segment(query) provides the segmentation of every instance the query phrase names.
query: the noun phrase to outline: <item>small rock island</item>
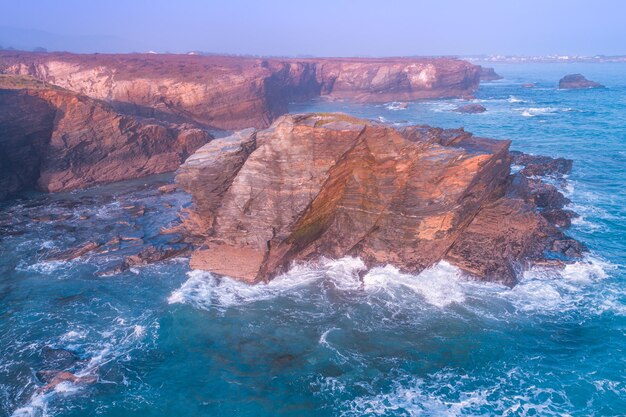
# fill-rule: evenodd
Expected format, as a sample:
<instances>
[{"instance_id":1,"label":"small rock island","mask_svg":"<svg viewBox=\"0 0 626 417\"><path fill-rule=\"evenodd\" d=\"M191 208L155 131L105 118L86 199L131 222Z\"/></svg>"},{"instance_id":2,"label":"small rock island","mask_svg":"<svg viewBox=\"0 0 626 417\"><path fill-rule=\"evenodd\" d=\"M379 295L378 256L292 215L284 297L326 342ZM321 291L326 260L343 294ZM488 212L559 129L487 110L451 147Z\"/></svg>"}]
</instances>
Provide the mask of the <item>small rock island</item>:
<instances>
[{"instance_id":1,"label":"small rock island","mask_svg":"<svg viewBox=\"0 0 626 417\"><path fill-rule=\"evenodd\" d=\"M571 168L571 161L508 152L511 142L477 137L461 129L444 129L420 125L399 128L338 113L283 115L266 130L246 129L228 137L213 140L196 151L179 169L176 180L193 198L194 205L188 210L180 229L197 244L190 261L191 268L206 270L254 283L270 280L284 271L295 261L314 261L322 257L359 256L368 267L390 264L408 272L417 273L443 259L482 280L495 281L512 286L518 281L518 271L533 263L558 262L579 258L585 249L583 245L565 235L561 229L570 213L562 209L568 200L553 186L536 178L537 173L563 175ZM511 175L512 162L526 167Z\"/></svg>"},{"instance_id":2,"label":"small rock island","mask_svg":"<svg viewBox=\"0 0 626 417\"><path fill-rule=\"evenodd\" d=\"M581 74L570 74L563 77L559 82L559 89L578 89L601 88L605 88L602 84L589 80Z\"/></svg>"},{"instance_id":3,"label":"small rock island","mask_svg":"<svg viewBox=\"0 0 626 417\"><path fill-rule=\"evenodd\" d=\"M472 114L483 113L487 110L483 105L477 104L473 103L475 104L468 104L460 106L454 109L453 111L460 113Z\"/></svg>"}]
</instances>

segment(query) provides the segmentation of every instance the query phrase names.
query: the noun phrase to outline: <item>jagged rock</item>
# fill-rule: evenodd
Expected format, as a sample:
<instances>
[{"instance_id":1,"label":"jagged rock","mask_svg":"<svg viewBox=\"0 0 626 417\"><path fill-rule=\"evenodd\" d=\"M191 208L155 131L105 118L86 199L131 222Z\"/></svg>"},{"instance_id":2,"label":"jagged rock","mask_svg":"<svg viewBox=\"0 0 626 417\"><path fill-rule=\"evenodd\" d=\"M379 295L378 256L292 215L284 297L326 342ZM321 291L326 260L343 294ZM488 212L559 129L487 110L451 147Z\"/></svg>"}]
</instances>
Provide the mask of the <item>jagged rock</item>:
<instances>
[{"instance_id":1,"label":"jagged rock","mask_svg":"<svg viewBox=\"0 0 626 417\"><path fill-rule=\"evenodd\" d=\"M144 266L176 257L177 256L181 256L189 251L189 247L183 244L178 246L162 247L149 246L137 254L127 257L124 263L126 267Z\"/></svg>"},{"instance_id":2,"label":"jagged rock","mask_svg":"<svg viewBox=\"0 0 626 417\"><path fill-rule=\"evenodd\" d=\"M531 155L516 151L510 151L514 164L524 166L522 173L527 176L540 176L551 175L562 176L571 172L573 161L569 159L561 158L553 158L546 156Z\"/></svg>"},{"instance_id":3,"label":"jagged rock","mask_svg":"<svg viewBox=\"0 0 626 417\"><path fill-rule=\"evenodd\" d=\"M486 111L487 109L483 106L479 104L467 104L458 107L453 110L455 112L471 114L482 113Z\"/></svg>"},{"instance_id":4,"label":"jagged rock","mask_svg":"<svg viewBox=\"0 0 626 417\"><path fill-rule=\"evenodd\" d=\"M570 74L563 77L559 82L559 89L576 89L599 88L605 88L602 84L586 79L582 74Z\"/></svg>"},{"instance_id":5,"label":"jagged rock","mask_svg":"<svg viewBox=\"0 0 626 417\"><path fill-rule=\"evenodd\" d=\"M247 129L234 133L233 135L215 140L203 146L187 159L177 172L176 181L180 186L188 192L194 192L194 197L197 202L198 214L203 217L203 222L208 229L213 220L215 211L221 203L221 198L231 185L233 180L251 152L256 149L256 129ZM199 183L205 183L206 187L199 189L195 187ZM194 217L188 217L188 222L193 222ZM198 224L189 228L193 230L197 228Z\"/></svg>"},{"instance_id":6,"label":"jagged rock","mask_svg":"<svg viewBox=\"0 0 626 417\"><path fill-rule=\"evenodd\" d=\"M83 244L79 246L57 254L49 258L49 260L60 261L67 261L79 258L87 254L96 250L102 246L102 243L91 241Z\"/></svg>"},{"instance_id":7,"label":"jagged rock","mask_svg":"<svg viewBox=\"0 0 626 417\"><path fill-rule=\"evenodd\" d=\"M565 210L556 208L541 211L542 216L543 216L551 223L561 228L565 229L571 227L571 219L578 217L576 213L570 210Z\"/></svg>"},{"instance_id":8,"label":"jagged rock","mask_svg":"<svg viewBox=\"0 0 626 417\"><path fill-rule=\"evenodd\" d=\"M514 285L518 269L529 262L543 260L546 248L573 257L580 255L574 247L553 243L567 238L540 213L540 207L560 208L564 202L557 191L546 184L522 174L509 176L511 157L508 151L509 142L475 137L461 129L444 130L425 126L397 128L340 114L284 115L267 130L245 132L210 144L213 151L201 150L181 167L177 177L184 189L192 194L194 203L191 213L205 222L199 229L187 233L204 237L190 261L191 268L204 269L252 282L270 279L296 261L315 260L322 256L334 258L350 255L361 257L368 266L390 264L409 272L418 272L443 259L449 261L479 278ZM217 159L218 150L230 146L231 150L223 160Z\"/></svg>"}]
</instances>

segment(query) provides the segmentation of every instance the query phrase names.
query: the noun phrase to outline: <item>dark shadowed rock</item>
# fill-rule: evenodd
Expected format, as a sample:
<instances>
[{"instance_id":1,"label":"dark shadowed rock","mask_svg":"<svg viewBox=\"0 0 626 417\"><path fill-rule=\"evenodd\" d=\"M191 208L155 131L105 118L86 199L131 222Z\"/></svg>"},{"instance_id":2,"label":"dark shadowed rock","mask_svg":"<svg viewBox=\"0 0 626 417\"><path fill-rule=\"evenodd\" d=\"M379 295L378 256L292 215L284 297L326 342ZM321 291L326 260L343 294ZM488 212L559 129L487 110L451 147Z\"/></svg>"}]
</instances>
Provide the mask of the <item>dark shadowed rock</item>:
<instances>
[{"instance_id":1,"label":"dark shadowed rock","mask_svg":"<svg viewBox=\"0 0 626 417\"><path fill-rule=\"evenodd\" d=\"M481 65L480 70L480 81L484 81L486 82L499 80L503 78L503 77L496 73L494 68L488 67L482 67Z\"/></svg>"},{"instance_id":2,"label":"dark shadowed rock","mask_svg":"<svg viewBox=\"0 0 626 417\"><path fill-rule=\"evenodd\" d=\"M581 74L570 74L563 77L559 82L559 89L577 89L600 88L605 87L601 84L587 79Z\"/></svg>"},{"instance_id":3,"label":"dark shadowed rock","mask_svg":"<svg viewBox=\"0 0 626 417\"><path fill-rule=\"evenodd\" d=\"M570 210L554 208L541 211L542 216L543 216L551 223L561 228L565 229L571 227L571 219L578 217L576 213Z\"/></svg>"},{"instance_id":4,"label":"dark shadowed rock","mask_svg":"<svg viewBox=\"0 0 626 417\"><path fill-rule=\"evenodd\" d=\"M79 360L79 357L74 353L68 350L59 348L54 348L49 346L45 346L42 351L43 366L48 369L56 369L65 370L70 368L76 364Z\"/></svg>"},{"instance_id":5,"label":"dark shadowed rock","mask_svg":"<svg viewBox=\"0 0 626 417\"><path fill-rule=\"evenodd\" d=\"M484 111L488 110L483 106L479 104L467 104L458 107L452 111L462 113L473 114L486 112Z\"/></svg>"},{"instance_id":6,"label":"dark shadowed rock","mask_svg":"<svg viewBox=\"0 0 626 417\"><path fill-rule=\"evenodd\" d=\"M570 173L573 165L573 160L562 158L553 158L546 156L531 155L516 151L511 151L511 155L513 158L513 164L524 166L522 173L527 176L543 176L547 175L562 176Z\"/></svg>"},{"instance_id":7,"label":"dark shadowed rock","mask_svg":"<svg viewBox=\"0 0 626 417\"><path fill-rule=\"evenodd\" d=\"M178 125L146 120L120 114L107 103L52 86L45 85L24 77L0 76L0 185L0 199L18 191L35 188L51 192L63 191L175 170L192 152L212 138L205 130L188 125Z\"/></svg>"}]
</instances>

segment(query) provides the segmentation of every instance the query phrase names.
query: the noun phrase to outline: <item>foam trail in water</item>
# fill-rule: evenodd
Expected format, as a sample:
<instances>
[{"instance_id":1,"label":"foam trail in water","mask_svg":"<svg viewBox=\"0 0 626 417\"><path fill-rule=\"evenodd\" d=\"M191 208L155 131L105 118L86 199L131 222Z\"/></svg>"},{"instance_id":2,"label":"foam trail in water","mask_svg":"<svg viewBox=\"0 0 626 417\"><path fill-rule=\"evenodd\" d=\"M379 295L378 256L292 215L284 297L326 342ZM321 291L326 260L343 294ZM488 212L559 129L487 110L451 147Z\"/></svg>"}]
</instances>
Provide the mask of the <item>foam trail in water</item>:
<instances>
[{"instance_id":1,"label":"foam trail in water","mask_svg":"<svg viewBox=\"0 0 626 417\"><path fill-rule=\"evenodd\" d=\"M385 294L395 296L398 291L408 290L412 293L421 295L427 303L437 307L444 307L454 302L464 302L464 296L459 281L462 275L459 269L446 262L441 262L417 275L404 274L392 266L371 269L360 281L359 273L365 269L363 261L358 258L346 257L337 260L324 259L314 265L307 264L294 266L288 273L280 276L266 284L251 285L225 277L219 278L208 272L200 271L192 271L188 273L189 279L169 295L168 300L170 304L187 303L199 308L208 309L212 306L229 307L268 299L281 295L299 297L298 289L322 280L331 283L339 291L354 291L365 290L364 295Z\"/></svg>"},{"instance_id":2,"label":"foam trail in water","mask_svg":"<svg viewBox=\"0 0 626 417\"><path fill-rule=\"evenodd\" d=\"M126 358L133 349L142 347L142 341L147 333L147 327L139 324L127 324L123 318L118 318L111 329L100 334L100 341L94 346L85 345L84 350L90 355L88 362L73 374L77 377L97 377L99 369L106 364L121 358ZM63 381L46 393L39 390L33 394L25 405L17 409L12 413L12 417L47 417L50 400L60 395L64 396L71 395L84 389L85 384L76 384L69 381ZM60 337L60 341L75 341L86 337L86 332L69 331ZM154 330L158 329L158 323L154 322L152 326Z\"/></svg>"}]
</instances>

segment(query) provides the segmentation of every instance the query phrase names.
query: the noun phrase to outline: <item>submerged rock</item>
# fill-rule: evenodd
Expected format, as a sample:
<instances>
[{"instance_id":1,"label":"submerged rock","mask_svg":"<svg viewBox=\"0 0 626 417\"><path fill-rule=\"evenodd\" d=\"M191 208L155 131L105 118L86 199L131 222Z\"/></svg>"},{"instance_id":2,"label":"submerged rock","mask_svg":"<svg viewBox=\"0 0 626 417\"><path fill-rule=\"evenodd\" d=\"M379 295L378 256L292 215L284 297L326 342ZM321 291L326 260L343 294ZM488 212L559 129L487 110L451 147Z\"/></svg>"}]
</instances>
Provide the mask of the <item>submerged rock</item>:
<instances>
[{"instance_id":1,"label":"submerged rock","mask_svg":"<svg viewBox=\"0 0 626 417\"><path fill-rule=\"evenodd\" d=\"M528 261L545 259L544 252L566 236L540 214L541 208L561 208L563 201L551 193L558 192L522 174L510 175L511 156L508 150L509 142L476 137L461 129L447 130L421 126L398 128L341 114L284 115L267 130L240 132L231 137L214 140L187 160L178 171L177 182L193 196L194 204L186 223L187 234L202 238L190 261L191 268L203 269L251 282L267 281L284 270L294 261L316 260L321 257L360 256L368 266L391 264L407 272L417 273L441 260L446 260L481 279L514 285L519 271ZM573 249L557 246L565 256L579 256Z\"/></svg>"},{"instance_id":2,"label":"submerged rock","mask_svg":"<svg viewBox=\"0 0 626 417\"><path fill-rule=\"evenodd\" d=\"M602 84L586 79L582 74L570 74L563 77L559 82L559 89L576 89L599 88L605 88Z\"/></svg>"},{"instance_id":3,"label":"submerged rock","mask_svg":"<svg viewBox=\"0 0 626 417\"><path fill-rule=\"evenodd\" d=\"M458 107L454 110L455 112L471 114L482 113L486 111L487 109L483 106L479 104L467 104Z\"/></svg>"},{"instance_id":4,"label":"submerged rock","mask_svg":"<svg viewBox=\"0 0 626 417\"><path fill-rule=\"evenodd\" d=\"M65 349L59 348L54 348L49 346L45 346L42 350L42 354L43 364L46 368L51 369L57 369L66 370L74 366L80 359L75 353Z\"/></svg>"},{"instance_id":5,"label":"submerged rock","mask_svg":"<svg viewBox=\"0 0 626 417\"><path fill-rule=\"evenodd\" d=\"M48 260L61 261L68 261L79 258L100 248L104 244L97 242L93 241L89 241L77 247L56 254L50 257Z\"/></svg>"},{"instance_id":6,"label":"submerged rock","mask_svg":"<svg viewBox=\"0 0 626 417\"><path fill-rule=\"evenodd\" d=\"M36 372L39 379L47 384L39 389L39 392L47 392L53 390L58 385L62 383L67 382L78 385L87 385L96 383L98 379L97 375L87 375L79 376L67 371L49 370Z\"/></svg>"}]
</instances>

